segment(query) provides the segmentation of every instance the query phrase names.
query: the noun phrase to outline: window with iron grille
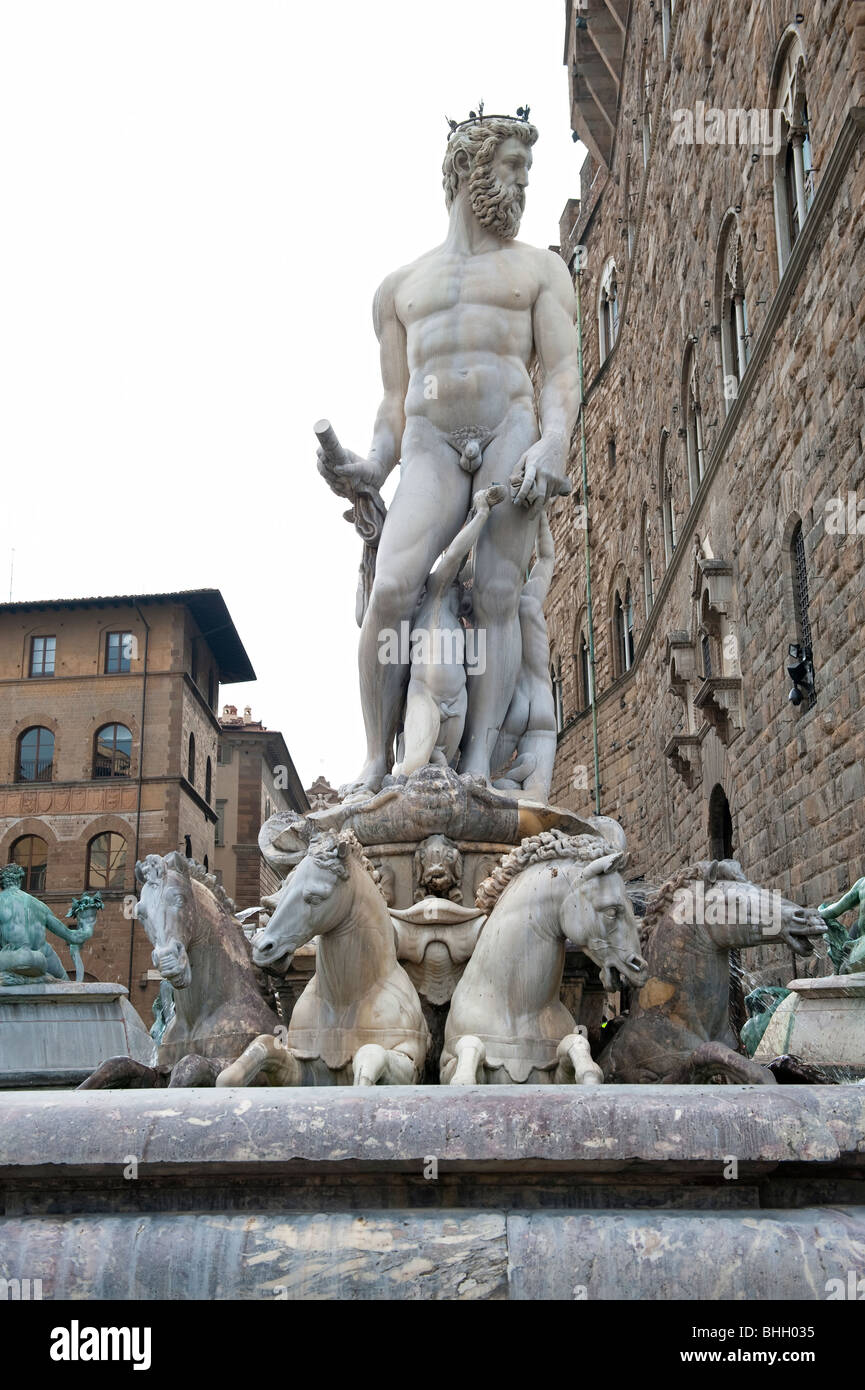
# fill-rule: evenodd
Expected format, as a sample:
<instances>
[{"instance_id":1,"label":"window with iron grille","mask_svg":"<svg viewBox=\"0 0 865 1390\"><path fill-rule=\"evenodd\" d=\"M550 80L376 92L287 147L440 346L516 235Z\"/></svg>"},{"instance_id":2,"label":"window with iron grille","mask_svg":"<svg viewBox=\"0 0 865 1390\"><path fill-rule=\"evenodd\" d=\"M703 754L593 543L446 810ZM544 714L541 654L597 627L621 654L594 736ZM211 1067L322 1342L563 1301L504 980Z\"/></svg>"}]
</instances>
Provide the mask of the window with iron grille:
<instances>
[{"instance_id":1,"label":"window with iron grille","mask_svg":"<svg viewBox=\"0 0 865 1390\"><path fill-rule=\"evenodd\" d=\"M795 526L790 545L794 610L797 640L806 660L813 663L812 637L809 610L809 591L806 558L801 522ZM807 691L807 706L813 706L816 697L814 689Z\"/></svg>"},{"instance_id":2,"label":"window with iron grille","mask_svg":"<svg viewBox=\"0 0 865 1390\"><path fill-rule=\"evenodd\" d=\"M46 676L53 676L55 672L56 636L40 636L31 638L30 663L29 673L31 677Z\"/></svg>"},{"instance_id":3,"label":"window with iron grille","mask_svg":"<svg viewBox=\"0 0 865 1390\"><path fill-rule=\"evenodd\" d=\"M805 551L801 523L794 530L791 542L791 551L793 575L794 608L797 630L797 636L800 644L810 652L812 646L809 610L809 593Z\"/></svg>"},{"instance_id":4,"label":"window with iron grille","mask_svg":"<svg viewBox=\"0 0 865 1390\"><path fill-rule=\"evenodd\" d=\"M128 777L130 773L132 744L132 733L125 725L115 723L99 728L95 740L93 778L108 777Z\"/></svg>"},{"instance_id":5,"label":"window with iron grille","mask_svg":"<svg viewBox=\"0 0 865 1390\"><path fill-rule=\"evenodd\" d=\"M53 764L55 741L53 731L36 725L24 732L19 739L16 780L20 782L51 782L53 775Z\"/></svg>"},{"instance_id":6,"label":"window with iron grille","mask_svg":"<svg viewBox=\"0 0 865 1390\"><path fill-rule=\"evenodd\" d=\"M701 643L703 667L703 675L704 679L709 679L712 677L711 646L709 635L703 632L701 639Z\"/></svg>"}]
</instances>

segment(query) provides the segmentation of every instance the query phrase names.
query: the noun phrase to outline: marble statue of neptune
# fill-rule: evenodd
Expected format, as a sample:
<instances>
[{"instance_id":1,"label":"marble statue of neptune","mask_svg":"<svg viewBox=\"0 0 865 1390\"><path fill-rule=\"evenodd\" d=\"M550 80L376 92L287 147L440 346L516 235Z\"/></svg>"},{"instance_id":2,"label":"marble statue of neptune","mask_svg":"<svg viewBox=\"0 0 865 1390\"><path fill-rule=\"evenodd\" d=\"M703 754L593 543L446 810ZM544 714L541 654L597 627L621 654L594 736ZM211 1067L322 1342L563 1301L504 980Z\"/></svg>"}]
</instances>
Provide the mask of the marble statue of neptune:
<instances>
[{"instance_id":1,"label":"marble statue of neptune","mask_svg":"<svg viewBox=\"0 0 865 1390\"><path fill-rule=\"evenodd\" d=\"M380 346L383 395L367 457L345 450L341 473L347 483L380 486L398 461L402 464L400 480L384 523L377 552L375 579L361 629L359 657L361 696L368 748L364 767L344 792L354 798L377 791L390 768L389 751L402 708L408 672L404 665L380 659L382 634L411 621L432 567L466 522L476 494L498 483L508 484L508 497L493 510L476 544L471 595L475 626L485 634L485 661L467 679L468 704L458 770L488 781L493 750L513 694L521 661L520 599L542 512L553 499L570 491L565 464L579 403L574 291L566 265L556 253L517 241L537 133L526 112L516 117L482 116L452 126L442 171L449 222L443 243L387 276L374 297L374 326ZM538 361L538 410L529 369Z\"/></svg>"}]
</instances>

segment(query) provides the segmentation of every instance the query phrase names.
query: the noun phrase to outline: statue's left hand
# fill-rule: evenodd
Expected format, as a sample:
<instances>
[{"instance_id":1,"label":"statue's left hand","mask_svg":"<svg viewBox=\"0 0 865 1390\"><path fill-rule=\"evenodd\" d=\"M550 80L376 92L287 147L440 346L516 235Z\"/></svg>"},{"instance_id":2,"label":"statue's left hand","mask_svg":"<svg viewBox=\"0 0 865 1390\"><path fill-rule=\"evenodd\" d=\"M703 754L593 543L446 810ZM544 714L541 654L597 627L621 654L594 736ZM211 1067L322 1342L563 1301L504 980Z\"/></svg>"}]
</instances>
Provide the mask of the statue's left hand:
<instances>
[{"instance_id":1,"label":"statue's left hand","mask_svg":"<svg viewBox=\"0 0 865 1390\"><path fill-rule=\"evenodd\" d=\"M563 470L562 450L558 441L554 444L541 438L524 454L509 480L514 504L526 507L543 507L556 496L569 495L572 485Z\"/></svg>"}]
</instances>

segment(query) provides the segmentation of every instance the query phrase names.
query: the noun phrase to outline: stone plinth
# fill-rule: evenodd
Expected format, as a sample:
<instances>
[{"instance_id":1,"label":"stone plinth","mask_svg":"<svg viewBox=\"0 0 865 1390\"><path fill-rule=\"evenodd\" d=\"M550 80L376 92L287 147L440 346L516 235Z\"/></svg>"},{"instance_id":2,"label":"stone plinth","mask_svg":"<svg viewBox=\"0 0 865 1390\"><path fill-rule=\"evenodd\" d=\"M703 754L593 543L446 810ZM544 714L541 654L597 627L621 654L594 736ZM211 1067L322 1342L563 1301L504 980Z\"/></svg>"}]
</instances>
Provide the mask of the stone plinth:
<instances>
[{"instance_id":1,"label":"stone plinth","mask_svg":"<svg viewBox=\"0 0 865 1390\"><path fill-rule=\"evenodd\" d=\"M123 985L99 982L56 981L0 987L0 1089L78 1086L104 1059L125 1054L147 1064L155 1063L156 1049L139 1017L128 1001L128 992Z\"/></svg>"},{"instance_id":2,"label":"stone plinth","mask_svg":"<svg viewBox=\"0 0 865 1390\"><path fill-rule=\"evenodd\" d=\"M823 1299L827 1282L861 1266L865 1247L865 1087L525 1087L474 1088L331 1088L0 1094L0 1264L5 1273L43 1279L44 1298L389 1299Z\"/></svg>"},{"instance_id":3,"label":"stone plinth","mask_svg":"<svg viewBox=\"0 0 865 1390\"><path fill-rule=\"evenodd\" d=\"M755 1061L767 1062L780 1055L788 1053L820 1066L841 1079L865 1078L865 973L794 980L787 986L792 993L775 1009L755 1054Z\"/></svg>"}]
</instances>

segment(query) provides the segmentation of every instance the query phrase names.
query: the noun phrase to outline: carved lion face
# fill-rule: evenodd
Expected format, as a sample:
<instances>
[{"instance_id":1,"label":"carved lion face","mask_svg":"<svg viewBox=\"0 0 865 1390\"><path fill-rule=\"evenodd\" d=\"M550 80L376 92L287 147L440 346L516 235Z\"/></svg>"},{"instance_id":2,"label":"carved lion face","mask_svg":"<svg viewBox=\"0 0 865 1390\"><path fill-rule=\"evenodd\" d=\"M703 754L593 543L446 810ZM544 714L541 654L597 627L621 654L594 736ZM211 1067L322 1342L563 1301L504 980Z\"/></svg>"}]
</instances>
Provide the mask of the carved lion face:
<instances>
[{"instance_id":1,"label":"carved lion face","mask_svg":"<svg viewBox=\"0 0 865 1390\"><path fill-rule=\"evenodd\" d=\"M443 894L458 886L462 878L462 856L457 846L443 835L432 835L423 841L416 852L416 867L419 886L430 889L434 894Z\"/></svg>"}]
</instances>

